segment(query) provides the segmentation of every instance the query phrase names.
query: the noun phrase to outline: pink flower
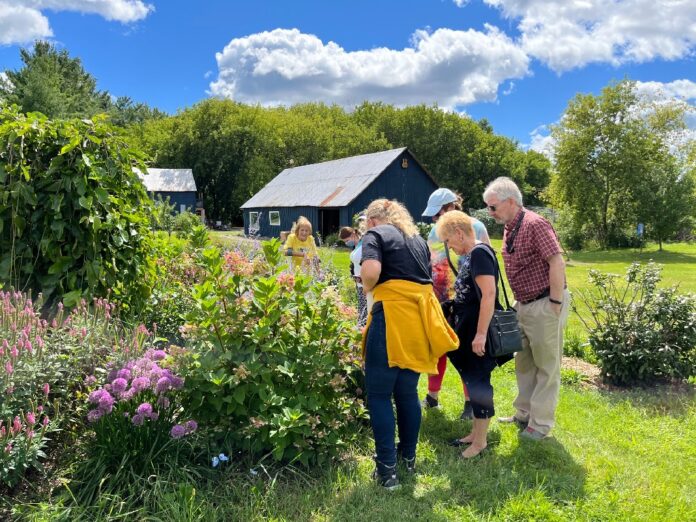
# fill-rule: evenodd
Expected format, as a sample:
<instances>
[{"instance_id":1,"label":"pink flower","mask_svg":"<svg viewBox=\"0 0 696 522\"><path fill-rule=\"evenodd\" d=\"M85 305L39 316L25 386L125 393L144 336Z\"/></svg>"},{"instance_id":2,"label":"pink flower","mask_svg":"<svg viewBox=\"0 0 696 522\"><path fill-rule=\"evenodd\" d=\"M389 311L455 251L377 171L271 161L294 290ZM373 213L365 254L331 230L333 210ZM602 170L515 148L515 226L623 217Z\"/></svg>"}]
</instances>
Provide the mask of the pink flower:
<instances>
[{"instance_id":1,"label":"pink flower","mask_svg":"<svg viewBox=\"0 0 696 522\"><path fill-rule=\"evenodd\" d=\"M50 422L50 420L48 416L45 416L42 421L42 424L45 428Z\"/></svg>"},{"instance_id":2,"label":"pink flower","mask_svg":"<svg viewBox=\"0 0 696 522\"><path fill-rule=\"evenodd\" d=\"M194 420L188 420L184 425L187 434L192 433L196 431L198 427L197 422Z\"/></svg>"},{"instance_id":3,"label":"pink flower","mask_svg":"<svg viewBox=\"0 0 696 522\"><path fill-rule=\"evenodd\" d=\"M30 440L32 439L34 435L34 431L29 429L27 429L26 434L26 438Z\"/></svg>"},{"instance_id":4,"label":"pink flower","mask_svg":"<svg viewBox=\"0 0 696 522\"><path fill-rule=\"evenodd\" d=\"M15 359L17 359L19 355L19 352L16 346L13 346L10 353L12 358Z\"/></svg>"},{"instance_id":5,"label":"pink flower","mask_svg":"<svg viewBox=\"0 0 696 522\"><path fill-rule=\"evenodd\" d=\"M152 356L153 360L158 361L165 359L167 355L165 351L161 350L155 350Z\"/></svg>"},{"instance_id":6,"label":"pink flower","mask_svg":"<svg viewBox=\"0 0 696 522\"><path fill-rule=\"evenodd\" d=\"M10 361L7 361L5 365L5 369L7 374L9 375L13 373L14 371L14 369Z\"/></svg>"},{"instance_id":7,"label":"pink flower","mask_svg":"<svg viewBox=\"0 0 696 522\"><path fill-rule=\"evenodd\" d=\"M29 425L33 426L36 422L36 420L35 416L33 412L28 412L26 415L26 420L28 424Z\"/></svg>"},{"instance_id":8,"label":"pink flower","mask_svg":"<svg viewBox=\"0 0 696 522\"><path fill-rule=\"evenodd\" d=\"M14 435L18 434L22 429L22 425L19 416L15 416L11 430L11 434Z\"/></svg>"},{"instance_id":9,"label":"pink flower","mask_svg":"<svg viewBox=\"0 0 696 522\"><path fill-rule=\"evenodd\" d=\"M13 447L12 443L10 441L5 447L4 449L5 453L9 454L11 451Z\"/></svg>"},{"instance_id":10,"label":"pink flower","mask_svg":"<svg viewBox=\"0 0 696 522\"><path fill-rule=\"evenodd\" d=\"M144 422L145 418L145 416L140 414L136 414L138 415L133 416L132 421L133 424L137 426L141 426Z\"/></svg>"},{"instance_id":11,"label":"pink flower","mask_svg":"<svg viewBox=\"0 0 696 522\"><path fill-rule=\"evenodd\" d=\"M45 396L48 396L50 391L50 387L48 383L45 383L42 388L42 390Z\"/></svg>"}]
</instances>

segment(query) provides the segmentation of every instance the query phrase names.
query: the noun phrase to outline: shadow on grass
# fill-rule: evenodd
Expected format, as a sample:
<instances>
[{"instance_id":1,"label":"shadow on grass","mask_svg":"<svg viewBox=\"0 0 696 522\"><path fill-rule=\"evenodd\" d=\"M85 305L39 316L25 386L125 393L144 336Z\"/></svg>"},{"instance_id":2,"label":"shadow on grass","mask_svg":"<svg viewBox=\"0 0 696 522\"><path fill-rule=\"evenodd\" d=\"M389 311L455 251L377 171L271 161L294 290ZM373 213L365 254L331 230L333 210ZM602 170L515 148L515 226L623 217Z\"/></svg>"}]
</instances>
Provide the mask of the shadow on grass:
<instances>
[{"instance_id":1,"label":"shadow on grass","mask_svg":"<svg viewBox=\"0 0 696 522\"><path fill-rule=\"evenodd\" d=\"M489 449L480 456L466 461L460 458L461 450L447 445L447 441L465 434L471 429L471 421L448 420L440 410L429 410L424 417L418 451L418 474L409 476L401 469L402 488L398 491L386 492L369 480L358 480L349 488L336 494L334 500L323 513L330 520L426 520L438 522L448 520L496 518L509 508L508 503L527 498L545 498L552 506L574 504L584 497L586 470L579 465L559 442L552 438L541 442L518 440L516 430L511 426L500 427L494 422L489 435Z\"/></svg>"},{"instance_id":2,"label":"shadow on grass","mask_svg":"<svg viewBox=\"0 0 696 522\"><path fill-rule=\"evenodd\" d=\"M693 407L696 399L696 386L685 382L683 383L665 384L628 388L613 386L604 384L598 389L599 393L613 404L627 402L634 408L652 417L659 416L667 416L678 419L686 416Z\"/></svg>"}]
</instances>

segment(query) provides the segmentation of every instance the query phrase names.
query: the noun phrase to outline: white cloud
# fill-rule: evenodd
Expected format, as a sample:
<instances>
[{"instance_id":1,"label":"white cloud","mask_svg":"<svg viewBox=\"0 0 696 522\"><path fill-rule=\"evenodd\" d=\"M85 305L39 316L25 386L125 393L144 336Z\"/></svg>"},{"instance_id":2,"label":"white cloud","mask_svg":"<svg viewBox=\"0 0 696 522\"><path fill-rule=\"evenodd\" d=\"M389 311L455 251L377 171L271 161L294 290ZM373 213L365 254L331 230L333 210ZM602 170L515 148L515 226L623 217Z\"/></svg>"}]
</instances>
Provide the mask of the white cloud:
<instances>
[{"instance_id":1,"label":"white cloud","mask_svg":"<svg viewBox=\"0 0 696 522\"><path fill-rule=\"evenodd\" d=\"M39 38L52 37L52 33L47 19L39 11L21 6L17 5L11 5L5 2L0 2L0 44L5 45L27 42Z\"/></svg>"},{"instance_id":2,"label":"white cloud","mask_svg":"<svg viewBox=\"0 0 696 522\"><path fill-rule=\"evenodd\" d=\"M638 95L651 100L655 100L663 98L674 98L684 100L696 100L696 82L685 79L665 83L653 81L647 82L636 82L635 90Z\"/></svg>"},{"instance_id":3,"label":"white cloud","mask_svg":"<svg viewBox=\"0 0 696 522\"><path fill-rule=\"evenodd\" d=\"M530 134L531 141L529 145L525 147L531 150L534 150L542 154L552 161L554 157L555 140L554 139L549 132L549 127L546 125L541 125L533 130Z\"/></svg>"},{"instance_id":4,"label":"white cloud","mask_svg":"<svg viewBox=\"0 0 696 522\"><path fill-rule=\"evenodd\" d=\"M570 1L548 0L483 0L489 5L499 9L504 17L518 21L519 41L525 51L546 64L555 71L560 72L598 62L618 65L629 62L640 63L658 59L673 60L692 55L696 47L696 3L692 0L582 0ZM452 0L460 6L459 0Z\"/></svg>"},{"instance_id":5,"label":"white cloud","mask_svg":"<svg viewBox=\"0 0 696 522\"><path fill-rule=\"evenodd\" d=\"M96 14L110 21L129 23L144 19L155 7L140 0L0 0L0 44L21 44L30 42L35 39L46 38L53 35L48 20L42 11L72 11L89 14Z\"/></svg>"},{"instance_id":6,"label":"white cloud","mask_svg":"<svg viewBox=\"0 0 696 522\"><path fill-rule=\"evenodd\" d=\"M260 103L264 105L290 104L308 101L322 101L350 107L365 100L378 100L397 105L436 103L446 109L481 101L492 101L496 99L500 84L511 78L519 78L528 74L529 58L504 34L495 28L487 27L486 32L439 29L433 32L418 31L413 35L411 47L395 50L385 48L348 52L334 42L324 43L314 35L301 33L298 29L279 29L234 39L217 56L218 78L210 84L210 94L249 103Z\"/></svg>"}]
</instances>

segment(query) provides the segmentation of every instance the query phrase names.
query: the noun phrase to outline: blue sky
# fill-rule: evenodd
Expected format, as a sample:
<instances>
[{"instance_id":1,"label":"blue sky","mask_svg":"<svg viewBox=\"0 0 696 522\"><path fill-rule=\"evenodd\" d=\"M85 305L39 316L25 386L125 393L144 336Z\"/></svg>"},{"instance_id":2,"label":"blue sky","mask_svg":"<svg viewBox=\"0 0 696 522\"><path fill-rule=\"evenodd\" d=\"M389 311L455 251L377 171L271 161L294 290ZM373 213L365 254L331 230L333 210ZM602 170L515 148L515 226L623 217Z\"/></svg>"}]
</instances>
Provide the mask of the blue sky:
<instances>
[{"instance_id":1,"label":"blue sky","mask_svg":"<svg viewBox=\"0 0 696 522\"><path fill-rule=\"evenodd\" d=\"M37 38L48 39L82 60L85 68L98 79L98 86L116 96L126 95L171 113L214 95L267 105L312 101L335 102L348 108L366 98L399 105L427 103L489 120L497 133L509 136L526 146L543 147L546 126L557 121L570 99L578 92L597 93L610 81L630 76L646 94L661 91L695 103L696 97L695 59L696 43L696 3L692 0L384 0L324 1L255 0L0 0L0 70L20 68L19 49Z\"/></svg>"}]
</instances>

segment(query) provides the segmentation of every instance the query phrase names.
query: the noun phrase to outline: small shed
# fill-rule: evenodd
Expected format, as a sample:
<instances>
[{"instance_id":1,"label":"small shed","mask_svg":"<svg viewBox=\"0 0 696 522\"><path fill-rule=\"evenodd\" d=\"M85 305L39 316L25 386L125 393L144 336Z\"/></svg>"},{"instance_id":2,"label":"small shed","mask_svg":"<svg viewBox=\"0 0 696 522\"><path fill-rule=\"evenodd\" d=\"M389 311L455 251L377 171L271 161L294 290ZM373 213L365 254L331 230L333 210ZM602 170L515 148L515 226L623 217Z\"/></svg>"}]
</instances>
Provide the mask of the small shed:
<instances>
[{"instance_id":1,"label":"small shed","mask_svg":"<svg viewBox=\"0 0 696 522\"><path fill-rule=\"evenodd\" d=\"M154 198L160 198L164 200L168 197L170 204L175 205L174 210L178 213L186 211L195 212L197 204L197 189L191 168L190 169L148 168L147 174L143 174L139 169L134 169L144 183L147 191Z\"/></svg>"},{"instance_id":2,"label":"small shed","mask_svg":"<svg viewBox=\"0 0 696 522\"><path fill-rule=\"evenodd\" d=\"M350 226L354 215L367 207L370 202L379 198L395 199L404 204L416 221L420 221L429 196L438 186L431 176L405 147L396 149L285 169L242 206L245 233L253 232L265 237L278 237L281 231L289 230L296 219L302 215L309 219L315 232L319 232L323 237L336 232L343 226Z\"/></svg>"}]
</instances>

